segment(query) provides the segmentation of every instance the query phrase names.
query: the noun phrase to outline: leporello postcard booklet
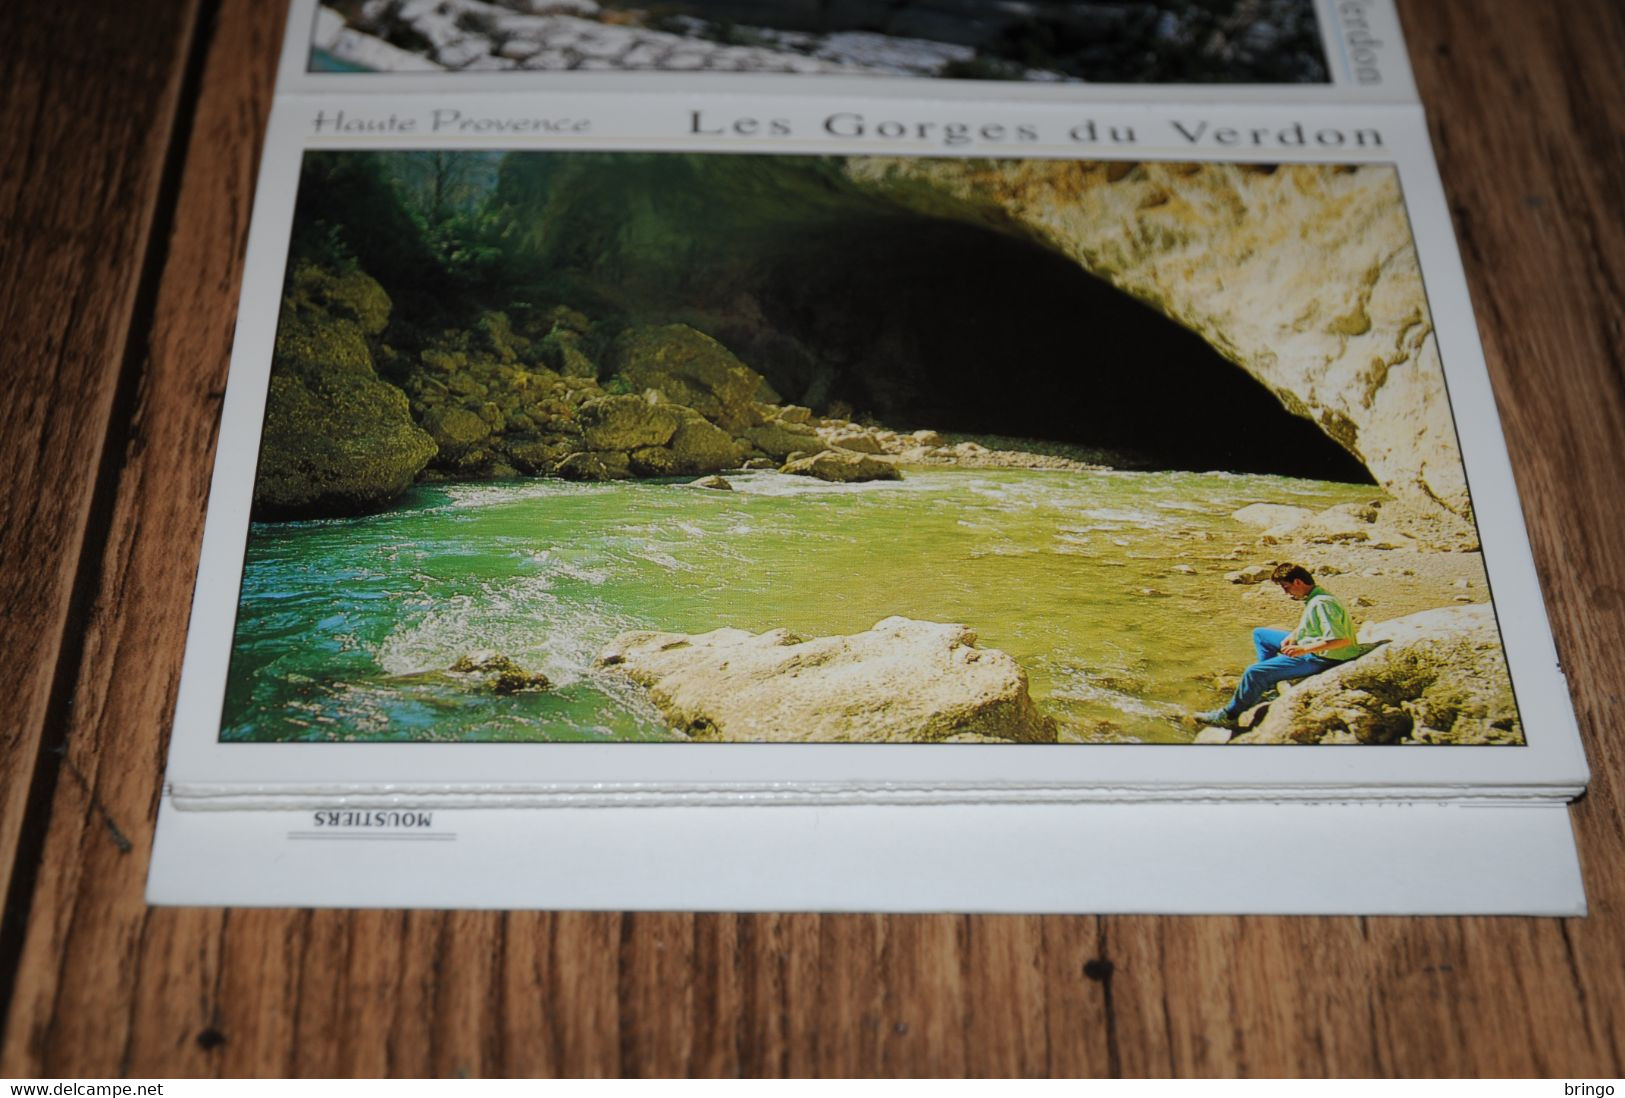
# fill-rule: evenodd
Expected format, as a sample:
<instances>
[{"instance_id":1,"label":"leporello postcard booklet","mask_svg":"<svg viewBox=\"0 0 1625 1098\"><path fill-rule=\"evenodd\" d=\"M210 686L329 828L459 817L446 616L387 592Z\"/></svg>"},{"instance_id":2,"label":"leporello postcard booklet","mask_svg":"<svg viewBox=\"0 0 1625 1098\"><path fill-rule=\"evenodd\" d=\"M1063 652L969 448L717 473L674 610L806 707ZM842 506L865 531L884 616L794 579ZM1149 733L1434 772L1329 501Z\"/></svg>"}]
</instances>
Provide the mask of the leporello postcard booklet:
<instances>
[{"instance_id":1,"label":"leporello postcard booklet","mask_svg":"<svg viewBox=\"0 0 1625 1098\"><path fill-rule=\"evenodd\" d=\"M293 7L260 185L154 874L157 900L688 906L643 865L646 825L697 830L716 851L773 832L789 880L709 868L711 902L774 907L819 882L830 906L971 907L983 881L1011 873L993 844L970 874L951 870L964 828L1042 830L1055 858L1088 861L1077 890L1008 880L990 909L1355 910L1569 910L1582 902L1562 805L1586 780L1422 116L1387 4L1205 3L620 4L378 1ZM1348 891L1322 869L1272 876L1248 838L1291 820L1302 849L1388 864L1387 830L1415 834L1419 812L1432 836L1387 890ZM538 867L548 885L493 884L469 867L571 822L600 836L590 872ZM251 866L319 846L320 861L272 886L201 884L187 863L228 832ZM840 870L868 818L911 853L880 881ZM1104 869L1139 858L1197 867L1187 893L1113 885ZM392 892L379 850L439 844L437 879ZM1169 840L1203 818L1234 821L1240 841L1223 853ZM1478 857L1497 828L1533 844L1509 866ZM1250 891L1219 884L1217 867L1263 873Z\"/></svg>"}]
</instances>

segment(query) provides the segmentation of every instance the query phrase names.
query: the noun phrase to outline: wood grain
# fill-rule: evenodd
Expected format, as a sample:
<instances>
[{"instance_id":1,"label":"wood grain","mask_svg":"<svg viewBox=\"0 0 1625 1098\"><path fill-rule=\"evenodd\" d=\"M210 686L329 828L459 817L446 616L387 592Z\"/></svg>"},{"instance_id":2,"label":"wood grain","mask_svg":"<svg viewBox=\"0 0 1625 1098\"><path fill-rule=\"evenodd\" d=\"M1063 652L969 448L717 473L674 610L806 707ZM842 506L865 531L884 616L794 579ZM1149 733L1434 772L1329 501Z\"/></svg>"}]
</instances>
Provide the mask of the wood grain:
<instances>
[{"instance_id":1,"label":"wood grain","mask_svg":"<svg viewBox=\"0 0 1625 1098\"><path fill-rule=\"evenodd\" d=\"M84 564L98 549L84 540L97 492L106 440L123 429L113 412L138 311L137 306L187 52L195 5L171 4L154 11L110 0L59 8L44 20L23 4L0 5L0 234L0 357L8 382L0 408L0 462L9 483L0 503L0 647L7 661L6 688L0 691L0 896L7 905L0 943L14 942L21 929L39 846L38 835L23 836L32 818L42 824L56 770L54 755L68 682L61 672L77 660L77 638L69 636L78 579L91 577ZM0 988L15 952L0 945ZM20 896L11 894L16 869Z\"/></svg>"},{"instance_id":2,"label":"wood grain","mask_svg":"<svg viewBox=\"0 0 1625 1098\"><path fill-rule=\"evenodd\" d=\"M94 325L123 325L118 338L133 340L129 399L113 432L105 420L119 366L119 342L107 334L104 348L37 369L42 436L36 445L57 481L40 481L41 508L74 507L84 523L84 479L94 473L97 453L85 442L50 436L52 431L93 429L119 449L108 458L115 488L101 543L85 557L95 570L83 616L71 625L83 638L66 719L65 777L58 782L14 991L7 1040L32 1035L115 1074L128 1063L129 996L144 966L142 883L164 750L164 713L173 709L178 664L169 650L185 630L210 465L252 189L281 17L274 8L254 22L239 19L214 36L201 104L187 104L194 117L171 235L157 244L164 261L149 319L132 329L129 305L142 264L133 220L106 208L106 238L94 223L78 229L80 252L62 278L96 274L104 264L131 284ZM111 168L94 155L85 190L104 189L103 203L145 203L142 224L151 223L162 147L150 151L134 139L156 141L173 126L125 75L174 57L163 78L172 98L198 13L195 3L146 8L110 3L73 9L91 18L101 54L68 66L76 83L103 88L103 113L127 120L105 132L74 135L112 159L124 154L145 163L145 174L127 180L135 165ZM26 556L7 554L6 584L35 585L39 580L8 564L45 549L44 537ZM41 64L70 57L77 23L64 16L66 39ZM59 988L77 988L97 1005L80 1009L57 996ZM35 319L31 328L54 340L50 322L72 329L71 317ZM6 235L32 242L37 226L28 221ZM60 196L99 212L94 193ZM1 307L40 291L19 286ZM60 156L86 156L64 139ZM105 1024L109 1009L123 1019L118 1027ZM155 976L167 981L175 975L162 964ZM101 424L85 403L97 400ZM26 650L8 636L7 651Z\"/></svg>"},{"instance_id":3,"label":"wood grain","mask_svg":"<svg viewBox=\"0 0 1625 1098\"><path fill-rule=\"evenodd\" d=\"M130 421L68 724L68 758L85 780L58 783L0 1063L0 1073L23 1075L1162 1075L1618 1075L1625 1071L1625 883L1617 724L1625 617L1625 516L1616 471L1625 443L1622 199L1625 16L1606 0L1445 5L1412 0L1402 6L1553 620L1596 775L1574 813L1593 912L1589 920L994 917L147 910L140 897L185 626L256 154L269 98L279 16L253 0L225 0L209 51L144 369ZM123 855L88 800L92 790L135 847Z\"/></svg>"}]
</instances>

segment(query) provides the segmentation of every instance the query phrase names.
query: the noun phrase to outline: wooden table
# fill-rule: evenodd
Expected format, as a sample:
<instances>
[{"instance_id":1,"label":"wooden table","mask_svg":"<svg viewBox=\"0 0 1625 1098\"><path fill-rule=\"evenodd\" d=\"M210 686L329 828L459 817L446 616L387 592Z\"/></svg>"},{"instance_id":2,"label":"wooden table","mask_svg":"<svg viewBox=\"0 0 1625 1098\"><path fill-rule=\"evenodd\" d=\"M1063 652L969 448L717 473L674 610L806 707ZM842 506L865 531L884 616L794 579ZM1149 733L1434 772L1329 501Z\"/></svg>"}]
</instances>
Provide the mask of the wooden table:
<instances>
[{"instance_id":1,"label":"wooden table","mask_svg":"<svg viewBox=\"0 0 1625 1098\"><path fill-rule=\"evenodd\" d=\"M141 900L200 538L256 167L272 92L282 12L268 0L0 4L0 464L11 485L1 504L0 881L6 900L0 984L8 1002L0 1074L22 1076L882 1074L1068 1075L1529 1074L1578 1078L1625 1074L1625 820L1618 710L1625 673L1625 351L1625 77L1625 9L1611 0L1407 0L1403 10L1552 619L1596 777L1573 813L1593 913L1589 919L764 916L150 909Z\"/></svg>"}]
</instances>

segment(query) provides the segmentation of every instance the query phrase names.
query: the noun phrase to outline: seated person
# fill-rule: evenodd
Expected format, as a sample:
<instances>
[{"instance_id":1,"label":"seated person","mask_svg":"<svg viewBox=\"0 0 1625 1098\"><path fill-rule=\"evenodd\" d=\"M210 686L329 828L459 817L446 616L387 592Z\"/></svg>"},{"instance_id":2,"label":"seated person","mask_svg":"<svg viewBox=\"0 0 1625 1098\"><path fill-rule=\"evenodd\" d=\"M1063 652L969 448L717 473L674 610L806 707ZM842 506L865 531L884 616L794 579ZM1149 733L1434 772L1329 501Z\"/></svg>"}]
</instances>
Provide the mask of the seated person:
<instances>
[{"instance_id":1,"label":"seated person","mask_svg":"<svg viewBox=\"0 0 1625 1098\"><path fill-rule=\"evenodd\" d=\"M1300 565L1282 564L1275 568L1270 578L1291 598L1306 604L1299 623L1292 632L1271 628L1255 628L1253 635L1257 661L1247 668L1229 703L1218 709L1196 714L1196 719L1205 724L1235 729L1241 714L1262 699L1266 692L1277 683L1314 675L1360 654L1353 624L1345 608L1331 593L1316 585L1312 574Z\"/></svg>"}]
</instances>

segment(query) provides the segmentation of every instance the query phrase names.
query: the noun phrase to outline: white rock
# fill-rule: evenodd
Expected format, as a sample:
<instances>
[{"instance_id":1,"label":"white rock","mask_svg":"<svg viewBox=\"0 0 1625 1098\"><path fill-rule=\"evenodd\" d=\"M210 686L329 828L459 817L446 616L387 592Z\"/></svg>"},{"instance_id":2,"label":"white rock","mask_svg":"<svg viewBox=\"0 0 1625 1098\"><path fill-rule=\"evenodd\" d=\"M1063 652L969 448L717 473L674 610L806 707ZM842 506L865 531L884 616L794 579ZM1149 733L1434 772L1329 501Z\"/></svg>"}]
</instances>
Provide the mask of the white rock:
<instances>
[{"instance_id":1,"label":"white rock","mask_svg":"<svg viewBox=\"0 0 1625 1098\"><path fill-rule=\"evenodd\" d=\"M976 636L964 626L891 617L860 634L802 640L782 629L755 635L733 628L705 634L625 633L601 654L598 665L626 674L647 688L651 699L672 725L696 739L738 742L940 742L957 736L976 735L1017 742L1054 742L1055 722L1041 713L1031 699L1025 673L1007 653L976 647Z\"/></svg>"},{"instance_id":2,"label":"white rock","mask_svg":"<svg viewBox=\"0 0 1625 1098\"><path fill-rule=\"evenodd\" d=\"M561 71L570 68L570 57L565 51L557 49L546 49L528 58L523 64L524 68L530 70Z\"/></svg>"},{"instance_id":3,"label":"white rock","mask_svg":"<svg viewBox=\"0 0 1625 1098\"><path fill-rule=\"evenodd\" d=\"M497 51L499 56L516 61L522 61L531 57L540 52L544 48L539 41L521 38L509 38Z\"/></svg>"},{"instance_id":4,"label":"white rock","mask_svg":"<svg viewBox=\"0 0 1625 1098\"><path fill-rule=\"evenodd\" d=\"M977 53L973 47L891 36L872 32L852 31L835 33L824 37L814 52L818 58L844 66L865 68L901 74L932 75L946 63L952 61L970 61Z\"/></svg>"},{"instance_id":5,"label":"white rock","mask_svg":"<svg viewBox=\"0 0 1625 1098\"><path fill-rule=\"evenodd\" d=\"M646 69L659 67L659 63L664 55L665 51L646 42L639 42L626 52L620 59L621 68L632 69Z\"/></svg>"},{"instance_id":6,"label":"white rock","mask_svg":"<svg viewBox=\"0 0 1625 1098\"><path fill-rule=\"evenodd\" d=\"M378 38L347 28L328 50L336 59L369 71L388 72L441 71L443 67L426 57L399 48Z\"/></svg>"},{"instance_id":7,"label":"white rock","mask_svg":"<svg viewBox=\"0 0 1625 1098\"><path fill-rule=\"evenodd\" d=\"M428 40L436 51L449 46L463 38L465 33L459 24L456 16L444 12L436 5L414 17L406 14L407 9L403 8L402 16L414 30Z\"/></svg>"},{"instance_id":8,"label":"white rock","mask_svg":"<svg viewBox=\"0 0 1625 1098\"><path fill-rule=\"evenodd\" d=\"M538 36L548 49L568 49L582 40L597 25L584 23L578 20L557 19L550 20L547 28Z\"/></svg>"},{"instance_id":9,"label":"white rock","mask_svg":"<svg viewBox=\"0 0 1625 1098\"><path fill-rule=\"evenodd\" d=\"M635 42L631 32L619 27L600 26L590 35L583 37L574 44L575 51L585 58L604 59L618 58L630 49Z\"/></svg>"},{"instance_id":10,"label":"white rock","mask_svg":"<svg viewBox=\"0 0 1625 1098\"><path fill-rule=\"evenodd\" d=\"M517 67L517 63L511 60L494 55L487 55L476 59L461 67L460 71L467 72L490 71L512 71Z\"/></svg>"},{"instance_id":11,"label":"white rock","mask_svg":"<svg viewBox=\"0 0 1625 1098\"><path fill-rule=\"evenodd\" d=\"M581 16L595 16L600 10L600 5L592 0L513 0L515 5L535 14L567 14Z\"/></svg>"},{"instance_id":12,"label":"white rock","mask_svg":"<svg viewBox=\"0 0 1625 1098\"><path fill-rule=\"evenodd\" d=\"M873 434L865 432L852 432L850 433L836 433L826 438L830 445L851 451L870 454L879 454L885 452L881 443Z\"/></svg>"},{"instance_id":13,"label":"white rock","mask_svg":"<svg viewBox=\"0 0 1625 1098\"><path fill-rule=\"evenodd\" d=\"M490 56L492 52L492 44L489 39L476 35L470 35L438 48L434 59L448 68L461 69L482 58Z\"/></svg>"},{"instance_id":14,"label":"white rock","mask_svg":"<svg viewBox=\"0 0 1625 1098\"><path fill-rule=\"evenodd\" d=\"M1269 531L1273 534L1284 532L1314 515L1314 511L1308 508L1287 505L1259 503L1246 506L1232 513L1231 517L1237 521Z\"/></svg>"},{"instance_id":15,"label":"white rock","mask_svg":"<svg viewBox=\"0 0 1625 1098\"><path fill-rule=\"evenodd\" d=\"M312 37L312 43L315 48L330 51L346 27L346 21L343 15L329 7L321 6L318 10Z\"/></svg>"}]
</instances>

